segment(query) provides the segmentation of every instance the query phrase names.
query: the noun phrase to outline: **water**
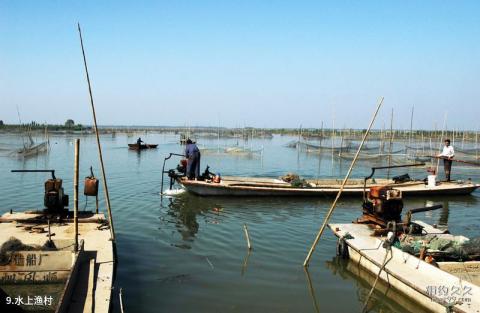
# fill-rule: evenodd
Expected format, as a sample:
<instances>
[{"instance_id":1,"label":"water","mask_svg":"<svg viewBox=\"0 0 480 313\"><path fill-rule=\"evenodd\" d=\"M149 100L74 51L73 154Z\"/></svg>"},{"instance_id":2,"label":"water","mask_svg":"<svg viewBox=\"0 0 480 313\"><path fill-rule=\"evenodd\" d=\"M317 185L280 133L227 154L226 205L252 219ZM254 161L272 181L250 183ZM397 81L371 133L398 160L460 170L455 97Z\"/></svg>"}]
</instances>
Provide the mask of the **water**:
<instances>
[{"instance_id":1,"label":"water","mask_svg":"<svg viewBox=\"0 0 480 313\"><path fill-rule=\"evenodd\" d=\"M118 288L123 288L126 312L317 312L360 312L369 289L368 276L361 276L353 266L335 258L335 237L327 230L312 258L307 274L302 267L303 261L327 210L331 204L332 199L236 198L203 198L187 194L174 198L161 200L159 193L163 158L170 152L181 153L182 149L177 143L178 136L141 133L134 137L105 135L101 137L117 238L118 266L114 294L114 311L118 310ZM49 174L10 173L10 169L55 169L57 177L63 178L65 190L73 199L73 136L55 136L51 138L52 148L49 154L26 159L17 159L8 155L8 150L22 142L16 135L0 135L0 212L39 208L43 200L43 182ZM349 165L348 161L339 162L328 155L319 158L316 153L305 154L282 146L287 142L296 138L276 137L271 140L256 139L244 145L254 148L264 147L263 157L241 157L206 154L202 156L202 171L208 163L212 170L227 175L279 176L291 171L306 177L336 177L344 175ZM472 196L463 197L405 200L406 208L425 206L428 201L444 204L445 209L418 214L414 217L436 224L447 224L452 232L469 236L478 236L480 228L478 221L478 207L479 193L475 192ZM91 165L96 175L100 176L96 144L93 136L81 137L80 177L88 176ZM396 303L378 291L371 303L373 312L408 312L419 308L401 296ZM331 221L349 223L360 214L360 200L346 199L340 202ZM159 143L158 150L137 152L127 150L127 144L135 141L138 136L148 143ZM455 178L480 180L480 170L454 168L453 174ZM236 140L213 140L200 140L207 148L236 144ZM353 173L353 177L363 177L370 173L369 163L360 162ZM248 225L253 247L252 252L248 252L243 231L243 224ZM80 208L94 210L94 200L81 198ZM413 176L424 178L427 174L424 169L416 169ZM167 168L175 167L179 159L172 158L167 164ZM405 170L392 173L402 174Z\"/></svg>"}]
</instances>

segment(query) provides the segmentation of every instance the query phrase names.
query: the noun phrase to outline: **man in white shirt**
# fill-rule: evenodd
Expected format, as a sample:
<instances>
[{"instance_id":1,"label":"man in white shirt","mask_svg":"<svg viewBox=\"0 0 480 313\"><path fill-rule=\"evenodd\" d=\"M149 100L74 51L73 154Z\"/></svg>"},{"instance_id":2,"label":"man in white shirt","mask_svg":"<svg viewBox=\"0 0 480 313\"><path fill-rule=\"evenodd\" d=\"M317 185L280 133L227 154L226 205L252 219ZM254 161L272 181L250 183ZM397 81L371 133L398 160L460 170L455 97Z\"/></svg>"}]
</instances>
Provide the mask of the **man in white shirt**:
<instances>
[{"instance_id":1,"label":"man in white shirt","mask_svg":"<svg viewBox=\"0 0 480 313\"><path fill-rule=\"evenodd\" d=\"M439 157L443 159L444 163L444 169L447 182L448 181L450 181L450 177L452 164L452 160L454 156L454 150L452 146L450 145L450 141L451 140L447 139L444 141L445 145L441 154L440 154L436 156Z\"/></svg>"}]
</instances>

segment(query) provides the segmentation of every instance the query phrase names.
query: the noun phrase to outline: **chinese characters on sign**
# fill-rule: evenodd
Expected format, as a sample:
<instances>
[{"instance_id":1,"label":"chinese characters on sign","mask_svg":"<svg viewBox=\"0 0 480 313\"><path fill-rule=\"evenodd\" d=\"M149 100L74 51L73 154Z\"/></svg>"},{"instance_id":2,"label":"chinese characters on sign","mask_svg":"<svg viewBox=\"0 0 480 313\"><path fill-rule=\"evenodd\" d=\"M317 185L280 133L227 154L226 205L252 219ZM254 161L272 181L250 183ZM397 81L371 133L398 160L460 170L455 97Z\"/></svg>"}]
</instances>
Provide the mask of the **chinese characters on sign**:
<instances>
[{"instance_id":1,"label":"chinese characters on sign","mask_svg":"<svg viewBox=\"0 0 480 313\"><path fill-rule=\"evenodd\" d=\"M22 282L28 283L43 282L55 282L59 280L59 278L56 271L47 271L42 273L34 272L5 272L2 274L0 274L0 284L4 284Z\"/></svg>"}]
</instances>

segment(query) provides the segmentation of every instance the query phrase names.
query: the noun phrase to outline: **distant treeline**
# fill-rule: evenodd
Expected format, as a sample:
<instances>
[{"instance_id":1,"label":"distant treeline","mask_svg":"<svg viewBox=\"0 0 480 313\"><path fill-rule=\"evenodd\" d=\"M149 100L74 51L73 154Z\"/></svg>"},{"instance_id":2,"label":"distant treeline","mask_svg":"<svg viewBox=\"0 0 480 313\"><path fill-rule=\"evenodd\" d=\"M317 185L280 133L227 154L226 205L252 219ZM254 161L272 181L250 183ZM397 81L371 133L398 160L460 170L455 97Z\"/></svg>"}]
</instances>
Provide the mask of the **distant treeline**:
<instances>
[{"instance_id":1,"label":"distant treeline","mask_svg":"<svg viewBox=\"0 0 480 313\"><path fill-rule=\"evenodd\" d=\"M104 134L113 133L122 133L131 134L140 132L147 133L170 133L195 137L217 137L270 138L274 135L289 136L294 136L304 139L316 139L336 137L342 137L346 139L360 139L367 129L361 129L299 128L256 128L252 127L234 128L205 126L187 127L161 126L99 126L99 132ZM478 141L478 131L466 130L406 130L372 129L370 135L370 139L389 140L391 137L393 140L406 139L441 140L442 138L449 138L455 140ZM65 124L42 124L35 122L24 124L4 124L0 119L0 132L24 132L28 131L37 132L44 131L62 133L67 133L78 132L86 134L93 133L93 127L79 124L74 124L73 120L67 120Z\"/></svg>"},{"instance_id":2,"label":"distant treeline","mask_svg":"<svg viewBox=\"0 0 480 313\"><path fill-rule=\"evenodd\" d=\"M92 126L84 126L80 124L75 125L47 124L42 124L35 122L19 124L5 124L0 121L0 131L10 132L41 131L87 131L92 130Z\"/></svg>"}]
</instances>

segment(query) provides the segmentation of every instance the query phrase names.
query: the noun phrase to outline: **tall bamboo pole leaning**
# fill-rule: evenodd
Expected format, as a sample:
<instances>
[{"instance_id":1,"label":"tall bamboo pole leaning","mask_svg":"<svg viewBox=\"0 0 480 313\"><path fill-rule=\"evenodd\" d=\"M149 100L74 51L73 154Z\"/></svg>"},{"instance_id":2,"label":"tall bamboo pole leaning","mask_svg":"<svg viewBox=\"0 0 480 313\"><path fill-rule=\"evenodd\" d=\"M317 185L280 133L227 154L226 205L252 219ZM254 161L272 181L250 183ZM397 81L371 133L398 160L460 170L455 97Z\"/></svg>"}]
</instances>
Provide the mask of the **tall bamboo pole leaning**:
<instances>
[{"instance_id":1,"label":"tall bamboo pole leaning","mask_svg":"<svg viewBox=\"0 0 480 313\"><path fill-rule=\"evenodd\" d=\"M75 142L74 159L74 250L78 252L78 201L79 179L79 152L80 140L76 138Z\"/></svg>"},{"instance_id":2,"label":"tall bamboo pole leaning","mask_svg":"<svg viewBox=\"0 0 480 313\"><path fill-rule=\"evenodd\" d=\"M343 181L339 191L329 210L319 231L315 239L303 264L304 267L307 267L310 261L312 255L318 243L331 216L342 193L345 185L349 178L355 164L362 148L366 140L375 121L377 115L383 103L384 97L381 98L374 113L366 132L363 136L361 143L358 149L347 173Z\"/></svg>"},{"instance_id":3,"label":"tall bamboo pole leaning","mask_svg":"<svg viewBox=\"0 0 480 313\"><path fill-rule=\"evenodd\" d=\"M98 129L97 124L96 115L91 86L88 70L86 58L83 44L83 40L81 30L79 23L78 24L78 31L79 33L82 52L87 81L92 111L93 116L94 128L96 136L98 150L102 173L104 191L110 227L111 240L115 242L115 235L113 221L111 211L110 201L107 182L103 160L101 145L99 137Z\"/></svg>"}]
</instances>

